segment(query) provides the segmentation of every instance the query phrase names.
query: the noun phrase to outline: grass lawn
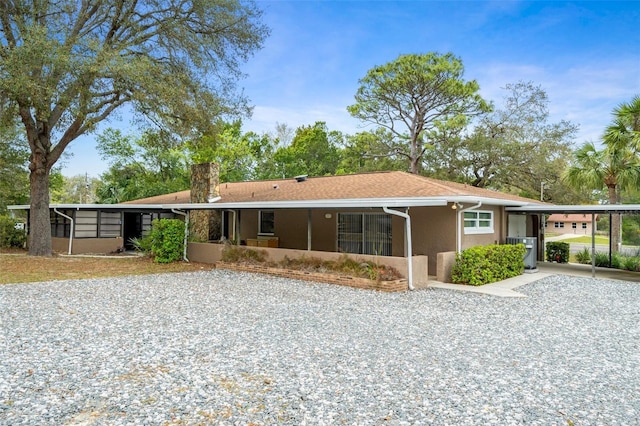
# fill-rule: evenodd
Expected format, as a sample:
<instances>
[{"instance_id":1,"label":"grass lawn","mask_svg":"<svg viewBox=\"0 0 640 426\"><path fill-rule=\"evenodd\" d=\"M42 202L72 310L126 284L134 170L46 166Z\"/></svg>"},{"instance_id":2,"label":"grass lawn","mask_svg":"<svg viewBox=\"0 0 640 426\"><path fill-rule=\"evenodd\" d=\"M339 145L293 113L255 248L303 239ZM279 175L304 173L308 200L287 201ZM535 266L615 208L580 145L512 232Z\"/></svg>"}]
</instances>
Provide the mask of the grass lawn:
<instances>
[{"instance_id":1,"label":"grass lawn","mask_svg":"<svg viewBox=\"0 0 640 426\"><path fill-rule=\"evenodd\" d=\"M570 238L562 240L563 242L572 243L582 243L589 244L593 241L591 236L581 236L579 237ZM597 244L608 245L609 243L609 238L606 236L598 236L598 234L595 238L595 243Z\"/></svg>"},{"instance_id":2,"label":"grass lawn","mask_svg":"<svg viewBox=\"0 0 640 426\"><path fill-rule=\"evenodd\" d=\"M9 253L0 253L0 284L48 281L134 275L197 271L214 269L215 265L184 262L176 262L168 264L157 264L147 257L119 257L115 258L99 257L79 257L55 256L48 258L27 256L24 251L13 251Z\"/></svg>"}]
</instances>

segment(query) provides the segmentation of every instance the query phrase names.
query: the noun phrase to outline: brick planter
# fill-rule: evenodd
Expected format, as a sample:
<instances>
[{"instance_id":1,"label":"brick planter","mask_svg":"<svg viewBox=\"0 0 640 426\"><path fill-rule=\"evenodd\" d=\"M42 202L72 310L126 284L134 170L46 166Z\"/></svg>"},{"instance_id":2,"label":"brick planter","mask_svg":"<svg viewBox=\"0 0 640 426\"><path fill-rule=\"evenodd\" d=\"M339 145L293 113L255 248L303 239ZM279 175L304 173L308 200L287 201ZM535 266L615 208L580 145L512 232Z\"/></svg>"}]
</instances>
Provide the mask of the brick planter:
<instances>
[{"instance_id":1,"label":"brick planter","mask_svg":"<svg viewBox=\"0 0 640 426\"><path fill-rule=\"evenodd\" d=\"M406 280L382 281L377 281L364 278L336 274L312 272L281 268L276 268L257 265L248 265L218 261L215 266L220 269L225 269L237 271L257 273L265 274L294 279L317 282L335 284L357 288L382 291L387 292L396 292L408 290L408 284Z\"/></svg>"}]
</instances>

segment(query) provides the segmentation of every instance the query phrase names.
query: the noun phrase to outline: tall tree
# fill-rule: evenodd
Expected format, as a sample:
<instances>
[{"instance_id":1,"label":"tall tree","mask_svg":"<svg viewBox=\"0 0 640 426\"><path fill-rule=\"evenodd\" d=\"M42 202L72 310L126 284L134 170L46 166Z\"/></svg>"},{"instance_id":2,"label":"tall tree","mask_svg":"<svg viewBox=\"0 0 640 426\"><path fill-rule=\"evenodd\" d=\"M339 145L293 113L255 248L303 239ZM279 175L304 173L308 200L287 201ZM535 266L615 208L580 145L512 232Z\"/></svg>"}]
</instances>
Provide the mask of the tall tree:
<instances>
[{"instance_id":1,"label":"tall tree","mask_svg":"<svg viewBox=\"0 0 640 426\"><path fill-rule=\"evenodd\" d=\"M606 186L608 193L608 204L618 204L620 200L620 190L626 187L634 187L640 184L640 161L635 153L628 148L610 145L599 151L592 142L585 144L575 152L573 164L565 172L563 176L564 180L574 187L599 190ZM614 214L611 221L611 244L613 253L619 250L620 237L620 226L621 222L620 215Z\"/></svg>"},{"instance_id":2,"label":"tall tree","mask_svg":"<svg viewBox=\"0 0 640 426\"><path fill-rule=\"evenodd\" d=\"M358 133L354 135L347 135L344 149L340 151L341 160L338 170L339 174L357 173L377 171L396 170L408 170L405 159L393 154L379 154L385 151L383 147L392 144L393 134L381 127L373 131L367 131Z\"/></svg>"},{"instance_id":3,"label":"tall tree","mask_svg":"<svg viewBox=\"0 0 640 426\"><path fill-rule=\"evenodd\" d=\"M54 187L51 188L51 199L53 203L73 204L90 204L96 201L95 191L100 181L99 179L83 174L85 175L77 175L69 177L61 176L62 182L58 188Z\"/></svg>"},{"instance_id":4,"label":"tall tree","mask_svg":"<svg viewBox=\"0 0 640 426\"><path fill-rule=\"evenodd\" d=\"M571 145L578 126L566 121L550 122L548 110L549 101L546 93L541 87L530 82L520 82L505 86L506 93L502 107L482 116L470 134L464 134L462 128L451 127L439 129L434 149L428 151L425 156L428 170L431 174L444 179L463 182L478 187L517 192L521 195L538 198L542 182L548 188L547 195L559 196L567 191L560 178L571 155ZM565 196L564 202L570 201Z\"/></svg>"},{"instance_id":5,"label":"tall tree","mask_svg":"<svg viewBox=\"0 0 640 426\"><path fill-rule=\"evenodd\" d=\"M209 162L218 163L221 182L231 182L255 179L259 174L260 164L270 158L273 148L272 140L266 135L261 136L253 132L242 133L241 129L242 123L239 119L231 123L219 122L214 126L216 130L189 141L186 146L190 160L194 164Z\"/></svg>"},{"instance_id":6,"label":"tall tree","mask_svg":"<svg viewBox=\"0 0 640 426\"><path fill-rule=\"evenodd\" d=\"M640 153L640 95L634 97L630 102L623 103L615 108L613 112L614 122L605 130L604 142L609 146L620 148L628 148L633 150L637 153Z\"/></svg>"},{"instance_id":7,"label":"tall tree","mask_svg":"<svg viewBox=\"0 0 640 426\"><path fill-rule=\"evenodd\" d=\"M7 205L20 204L26 204L29 199L29 191L28 187L29 181L27 164L28 166L29 151L26 141L22 138L15 122L12 121L0 126L0 214L6 212Z\"/></svg>"},{"instance_id":8,"label":"tall tree","mask_svg":"<svg viewBox=\"0 0 640 426\"><path fill-rule=\"evenodd\" d=\"M96 187L96 196L98 201L102 203L116 203L183 190L189 186L189 176L186 155L183 151L182 146L168 132L158 131L148 131L137 137L129 135L123 135L121 131L113 129L108 129L97 138L97 147L102 159L110 164L109 169L103 174Z\"/></svg>"},{"instance_id":9,"label":"tall tree","mask_svg":"<svg viewBox=\"0 0 640 426\"><path fill-rule=\"evenodd\" d=\"M43 1L37 0L8 0L0 2L0 102L8 106L1 112L19 117L25 129L30 151L31 228L29 250L30 255L51 255L51 237L49 219L49 173L69 144L79 136L88 132L125 104L130 104L134 110L155 122L182 131L209 124L214 116L249 113L246 99L234 91L235 83L241 75L238 66L260 47L269 30L260 23L261 12L252 2L239 0L150 0L146 1L78 0Z\"/></svg>"},{"instance_id":10,"label":"tall tree","mask_svg":"<svg viewBox=\"0 0 640 426\"><path fill-rule=\"evenodd\" d=\"M463 79L464 69L461 59L450 53L442 55L434 52L420 55L412 54L399 56L396 60L381 66L374 67L359 81L360 85L355 96L356 103L347 107L350 114L364 122L383 127L393 134L394 138L383 146L386 153L402 156L408 160L410 173L419 174L422 170L422 160L425 152L433 142L429 134L439 125L459 124L470 117L490 109L488 104L478 95L479 86L475 80L467 81Z\"/></svg>"},{"instance_id":11,"label":"tall tree","mask_svg":"<svg viewBox=\"0 0 640 426\"><path fill-rule=\"evenodd\" d=\"M275 151L272 161L275 167L276 176L283 177L289 177L306 174L314 176L321 176L335 174L340 161L340 148L343 143L343 136L340 132L328 130L325 122L317 122L312 126L302 126L297 129L293 140L289 146L281 147Z\"/></svg>"}]
</instances>

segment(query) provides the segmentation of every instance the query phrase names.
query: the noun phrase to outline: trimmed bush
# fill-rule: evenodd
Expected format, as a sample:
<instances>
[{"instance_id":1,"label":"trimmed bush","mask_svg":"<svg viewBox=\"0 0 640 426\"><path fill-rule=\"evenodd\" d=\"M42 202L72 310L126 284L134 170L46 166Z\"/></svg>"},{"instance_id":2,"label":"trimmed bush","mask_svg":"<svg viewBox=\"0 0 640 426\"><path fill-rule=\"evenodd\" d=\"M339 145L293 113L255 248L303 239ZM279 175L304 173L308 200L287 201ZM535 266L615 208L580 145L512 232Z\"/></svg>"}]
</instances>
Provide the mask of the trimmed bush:
<instances>
[{"instance_id":1,"label":"trimmed bush","mask_svg":"<svg viewBox=\"0 0 640 426\"><path fill-rule=\"evenodd\" d=\"M569 243L563 242L546 242L546 257L547 261L551 262L564 263L568 263L569 259L570 251L570 247Z\"/></svg>"},{"instance_id":2,"label":"trimmed bush","mask_svg":"<svg viewBox=\"0 0 640 426\"><path fill-rule=\"evenodd\" d=\"M15 228L17 221L13 218L7 215L0 215L0 247L6 248L11 247L23 247L26 240L26 232Z\"/></svg>"},{"instance_id":3,"label":"trimmed bush","mask_svg":"<svg viewBox=\"0 0 640 426\"><path fill-rule=\"evenodd\" d=\"M156 263L168 263L182 259L184 248L184 241L185 223L178 219L157 219L152 222L152 226L150 235L151 243L151 252Z\"/></svg>"},{"instance_id":4,"label":"trimmed bush","mask_svg":"<svg viewBox=\"0 0 640 426\"><path fill-rule=\"evenodd\" d=\"M465 250L461 253L457 254L455 263L452 269L452 281L455 283L468 284L476 286L503 280L512 277L520 275L524 272L524 257L526 253L526 247L522 244L514 245L498 245L478 246Z\"/></svg>"}]
</instances>

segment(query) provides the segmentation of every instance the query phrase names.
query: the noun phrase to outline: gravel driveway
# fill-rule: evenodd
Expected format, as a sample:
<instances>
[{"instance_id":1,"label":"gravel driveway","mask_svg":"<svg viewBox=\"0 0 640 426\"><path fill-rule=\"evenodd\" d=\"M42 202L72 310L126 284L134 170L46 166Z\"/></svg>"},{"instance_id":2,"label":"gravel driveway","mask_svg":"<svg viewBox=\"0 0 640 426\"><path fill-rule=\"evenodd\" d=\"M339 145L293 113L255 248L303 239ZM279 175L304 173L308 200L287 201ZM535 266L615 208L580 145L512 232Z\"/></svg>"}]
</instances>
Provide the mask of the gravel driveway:
<instances>
[{"instance_id":1,"label":"gravel driveway","mask_svg":"<svg viewBox=\"0 0 640 426\"><path fill-rule=\"evenodd\" d=\"M514 299L436 289L390 294L219 270L205 272L0 286L0 424L196 424L381 425L432 424L623 425L640 424L640 284L561 276L553 276L517 289L530 297Z\"/></svg>"}]
</instances>

